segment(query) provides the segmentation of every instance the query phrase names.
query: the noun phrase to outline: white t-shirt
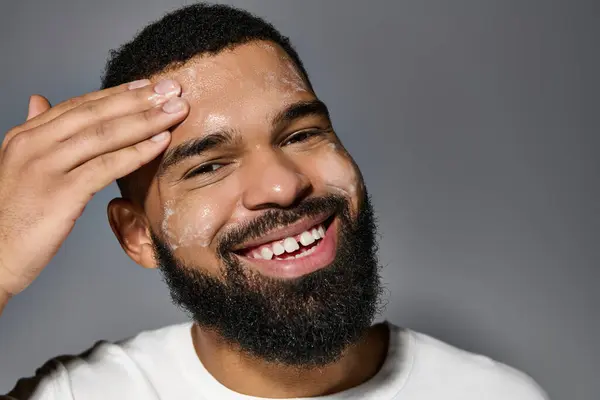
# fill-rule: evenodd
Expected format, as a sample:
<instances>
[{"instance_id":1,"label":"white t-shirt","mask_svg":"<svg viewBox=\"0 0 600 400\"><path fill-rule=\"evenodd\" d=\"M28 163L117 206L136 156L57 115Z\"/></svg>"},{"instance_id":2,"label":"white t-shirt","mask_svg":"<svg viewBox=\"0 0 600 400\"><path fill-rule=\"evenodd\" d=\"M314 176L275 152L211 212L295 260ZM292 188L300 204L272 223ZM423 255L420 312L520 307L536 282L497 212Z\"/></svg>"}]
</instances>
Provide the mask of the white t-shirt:
<instances>
[{"instance_id":1,"label":"white t-shirt","mask_svg":"<svg viewBox=\"0 0 600 400\"><path fill-rule=\"evenodd\" d=\"M38 370L35 377L21 380L13 391L3 399L36 400L115 400L121 399L166 400L194 399L199 400L258 400L259 398L240 394L229 389L217 381L203 366L194 349L191 333L191 322L140 333L134 337L118 343L99 342L84 354L76 357L53 359ZM371 400L549 400L543 390L526 374L486 357L464 351L426 335L387 323L390 329L389 352L380 371L368 381L354 388L331 395L318 397L319 400L346 400L350 399Z\"/></svg>"}]
</instances>

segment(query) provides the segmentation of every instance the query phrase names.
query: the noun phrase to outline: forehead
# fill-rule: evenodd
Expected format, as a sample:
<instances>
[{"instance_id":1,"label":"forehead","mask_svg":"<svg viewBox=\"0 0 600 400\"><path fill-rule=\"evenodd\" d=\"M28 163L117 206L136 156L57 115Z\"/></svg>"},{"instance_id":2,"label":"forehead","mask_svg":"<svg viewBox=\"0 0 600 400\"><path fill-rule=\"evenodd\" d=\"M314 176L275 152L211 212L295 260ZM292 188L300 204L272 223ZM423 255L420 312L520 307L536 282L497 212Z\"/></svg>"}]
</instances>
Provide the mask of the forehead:
<instances>
[{"instance_id":1,"label":"forehead","mask_svg":"<svg viewBox=\"0 0 600 400\"><path fill-rule=\"evenodd\" d=\"M175 66L151 79L157 81L164 78L175 78L182 86L182 95L190 104L190 113L186 119L175 131L181 131L190 126L200 129L217 124L237 125L266 123L276 113L288 105L298 101L315 99L315 96L291 59L283 49L271 42L259 41L241 45L222 51L215 55L202 55L194 58L182 65ZM194 129L197 136L199 129Z\"/></svg>"}]
</instances>

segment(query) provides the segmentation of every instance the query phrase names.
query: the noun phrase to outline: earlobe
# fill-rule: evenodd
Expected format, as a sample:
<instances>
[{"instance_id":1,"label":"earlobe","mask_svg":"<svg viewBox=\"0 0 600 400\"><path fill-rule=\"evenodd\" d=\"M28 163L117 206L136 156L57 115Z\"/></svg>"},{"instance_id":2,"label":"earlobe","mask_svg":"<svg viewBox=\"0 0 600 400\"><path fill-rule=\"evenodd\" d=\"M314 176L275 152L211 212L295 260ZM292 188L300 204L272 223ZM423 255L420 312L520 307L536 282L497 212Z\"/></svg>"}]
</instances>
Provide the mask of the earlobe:
<instances>
[{"instance_id":1,"label":"earlobe","mask_svg":"<svg viewBox=\"0 0 600 400\"><path fill-rule=\"evenodd\" d=\"M108 203L107 211L109 222L112 230L124 250L131 259L139 265L146 268L156 268L156 263L153 254L152 240L149 234L148 222L143 210L129 200L121 198L115 198Z\"/></svg>"}]
</instances>

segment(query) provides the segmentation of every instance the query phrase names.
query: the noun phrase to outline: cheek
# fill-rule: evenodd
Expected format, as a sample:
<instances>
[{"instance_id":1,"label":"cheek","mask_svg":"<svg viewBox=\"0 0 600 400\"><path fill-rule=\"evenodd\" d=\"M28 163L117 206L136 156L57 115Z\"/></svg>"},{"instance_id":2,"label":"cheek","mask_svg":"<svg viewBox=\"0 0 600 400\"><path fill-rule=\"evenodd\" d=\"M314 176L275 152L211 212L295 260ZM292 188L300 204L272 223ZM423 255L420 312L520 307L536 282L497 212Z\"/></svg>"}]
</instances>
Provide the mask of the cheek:
<instances>
[{"instance_id":1,"label":"cheek","mask_svg":"<svg viewBox=\"0 0 600 400\"><path fill-rule=\"evenodd\" d=\"M173 250L189 248L190 247L200 247L205 248L209 246L217 231L227 218L225 216L222 205L214 199L211 201L207 199L191 198L179 202L172 200L166 202L164 209L163 218L161 226L163 235L167 238L169 244Z\"/></svg>"},{"instance_id":2,"label":"cheek","mask_svg":"<svg viewBox=\"0 0 600 400\"><path fill-rule=\"evenodd\" d=\"M356 165L342 147L333 143L329 143L324 151L309 164L315 169L312 173L319 177L319 179L327 189L332 190L350 199L355 209L357 208L359 199L362 195L363 190L362 181Z\"/></svg>"},{"instance_id":3,"label":"cheek","mask_svg":"<svg viewBox=\"0 0 600 400\"><path fill-rule=\"evenodd\" d=\"M213 247L216 234L231 218L236 206L237 198L233 193L239 193L239 179L226 179L221 182L209 187L177 193L170 193L169 198L162 198L163 208L162 219L160 228L164 238L174 251L180 256L189 256L192 261L200 254L205 254L209 247Z\"/></svg>"}]
</instances>

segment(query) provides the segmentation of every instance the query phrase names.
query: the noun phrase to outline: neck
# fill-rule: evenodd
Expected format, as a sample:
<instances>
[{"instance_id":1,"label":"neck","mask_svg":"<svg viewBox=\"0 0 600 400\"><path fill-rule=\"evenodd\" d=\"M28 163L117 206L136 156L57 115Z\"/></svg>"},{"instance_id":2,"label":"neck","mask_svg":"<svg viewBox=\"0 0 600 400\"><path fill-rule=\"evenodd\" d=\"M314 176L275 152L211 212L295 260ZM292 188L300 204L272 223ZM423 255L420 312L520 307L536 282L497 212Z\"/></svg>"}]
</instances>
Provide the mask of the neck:
<instances>
[{"instance_id":1,"label":"neck","mask_svg":"<svg viewBox=\"0 0 600 400\"><path fill-rule=\"evenodd\" d=\"M266 362L266 361L248 356L239 349L223 342L217 333L202 328L194 323L192 333L195 350L205 368L223 385L236 392L250 396L276 398L303 397L316 397L340 392L359 385L374 376L380 369L387 354L389 338L389 328L384 324L378 324L370 327L360 341L346 349L338 361L318 368L300 368Z\"/></svg>"}]
</instances>

